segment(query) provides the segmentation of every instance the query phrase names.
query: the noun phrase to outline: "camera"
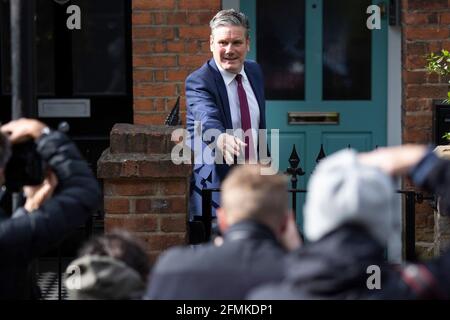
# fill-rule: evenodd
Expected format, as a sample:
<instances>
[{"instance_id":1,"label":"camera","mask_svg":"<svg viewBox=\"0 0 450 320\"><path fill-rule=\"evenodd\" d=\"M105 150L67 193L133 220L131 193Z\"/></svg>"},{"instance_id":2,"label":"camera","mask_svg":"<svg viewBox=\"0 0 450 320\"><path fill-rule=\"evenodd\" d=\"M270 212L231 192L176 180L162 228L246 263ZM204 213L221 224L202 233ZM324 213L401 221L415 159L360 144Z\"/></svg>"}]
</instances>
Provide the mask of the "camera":
<instances>
[{"instance_id":1,"label":"camera","mask_svg":"<svg viewBox=\"0 0 450 320\"><path fill-rule=\"evenodd\" d=\"M12 153L11 157L6 165L4 173L5 177L5 186L9 192L17 192L21 191L22 187L26 185L38 185L42 183L45 177L45 170L46 165L37 151L35 142L31 139L21 143L11 145Z\"/></svg>"}]
</instances>

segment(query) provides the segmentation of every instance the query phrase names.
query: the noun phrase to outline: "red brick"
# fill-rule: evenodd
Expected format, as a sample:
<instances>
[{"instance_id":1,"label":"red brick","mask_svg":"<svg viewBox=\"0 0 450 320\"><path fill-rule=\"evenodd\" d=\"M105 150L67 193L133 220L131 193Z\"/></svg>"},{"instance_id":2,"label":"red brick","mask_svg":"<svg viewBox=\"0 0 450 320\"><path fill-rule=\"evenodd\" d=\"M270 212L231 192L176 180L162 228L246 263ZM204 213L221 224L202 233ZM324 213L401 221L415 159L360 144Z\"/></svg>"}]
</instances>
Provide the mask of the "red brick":
<instances>
[{"instance_id":1,"label":"red brick","mask_svg":"<svg viewBox=\"0 0 450 320\"><path fill-rule=\"evenodd\" d=\"M429 45L425 42L413 42L411 43L407 43L406 46L406 54L409 55L424 55L428 53L429 53L428 46Z\"/></svg>"},{"instance_id":2,"label":"red brick","mask_svg":"<svg viewBox=\"0 0 450 320\"><path fill-rule=\"evenodd\" d=\"M199 9L203 10L210 9L216 11L220 10L221 6L221 1L219 0L180 0L179 3L179 9L186 9L190 10Z\"/></svg>"},{"instance_id":3,"label":"red brick","mask_svg":"<svg viewBox=\"0 0 450 320\"><path fill-rule=\"evenodd\" d=\"M181 215L177 217L161 217L160 220L160 230L164 232L186 232L187 228L187 224L186 217L187 216Z\"/></svg>"},{"instance_id":4,"label":"red brick","mask_svg":"<svg viewBox=\"0 0 450 320\"><path fill-rule=\"evenodd\" d=\"M418 25L419 24L428 24L428 18L429 14L427 13L409 13L405 15L405 20L404 20L406 24Z\"/></svg>"},{"instance_id":5,"label":"red brick","mask_svg":"<svg viewBox=\"0 0 450 320\"><path fill-rule=\"evenodd\" d=\"M188 178L192 173L192 165L175 165L168 154L162 155L157 155L141 154L137 156L128 154L114 154L108 150L103 153L98 161L97 177L104 179L131 178L136 178L138 177L143 179L148 177L155 178Z\"/></svg>"},{"instance_id":6,"label":"red brick","mask_svg":"<svg viewBox=\"0 0 450 320\"><path fill-rule=\"evenodd\" d=\"M154 25L158 25L167 24L167 17L166 13L160 12L156 12L152 14L152 20Z\"/></svg>"},{"instance_id":7,"label":"red brick","mask_svg":"<svg viewBox=\"0 0 450 320\"><path fill-rule=\"evenodd\" d=\"M440 18L440 23L443 24L450 24L450 12L443 12L445 13L441 13Z\"/></svg>"},{"instance_id":8,"label":"red brick","mask_svg":"<svg viewBox=\"0 0 450 320\"><path fill-rule=\"evenodd\" d=\"M133 39L173 39L175 35L174 29L171 27L133 27L132 31L132 35Z\"/></svg>"},{"instance_id":9,"label":"red brick","mask_svg":"<svg viewBox=\"0 0 450 320\"><path fill-rule=\"evenodd\" d=\"M145 54L152 53L153 51L153 46L151 42L145 41L138 41L134 40L132 46L133 54Z\"/></svg>"},{"instance_id":10,"label":"red brick","mask_svg":"<svg viewBox=\"0 0 450 320\"><path fill-rule=\"evenodd\" d=\"M416 214L415 219L415 221L416 227L420 227L422 228L426 226L427 219L427 215L423 214Z\"/></svg>"},{"instance_id":11,"label":"red brick","mask_svg":"<svg viewBox=\"0 0 450 320\"><path fill-rule=\"evenodd\" d=\"M149 251L160 251L165 250L171 247L179 245L185 245L187 242L186 235L182 234L147 234L149 235L143 234L136 234L136 236L140 238L145 244Z\"/></svg>"},{"instance_id":12,"label":"red brick","mask_svg":"<svg viewBox=\"0 0 450 320\"><path fill-rule=\"evenodd\" d=\"M447 86L443 85L408 85L406 88L406 97L409 98L421 98L442 99L446 97L447 97Z\"/></svg>"},{"instance_id":13,"label":"red brick","mask_svg":"<svg viewBox=\"0 0 450 320\"><path fill-rule=\"evenodd\" d=\"M431 130L422 130L424 129L419 130L415 130L411 128L412 129L408 129L404 130L403 139L403 143L415 143L426 144L431 143Z\"/></svg>"},{"instance_id":14,"label":"red brick","mask_svg":"<svg viewBox=\"0 0 450 320\"><path fill-rule=\"evenodd\" d=\"M167 116L167 114L162 114L156 113L152 114L134 113L134 122L135 124L156 125L160 125L164 124L164 122Z\"/></svg>"},{"instance_id":15,"label":"red brick","mask_svg":"<svg viewBox=\"0 0 450 320\"><path fill-rule=\"evenodd\" d=\"M434 84L440 83L440 79L438 75L434 73L430 73L426 71L404 71L403 75L403 79L406 83L411 84L413 84L436 83Z\"/></svg>"},{"instance_id":16,"label":"red brick","mask_svg":"<svg viewBox=\"0 0 450 320\"><path fill-rule=\"evenodd\" d=\"M144 83L134 87L134 95L142 97L143 96L151 97L162 96L174 96L176 93L176 85L172 83L162 83L148 84Z\"/></svg>"},{"instance_id":17,"label":"red brick","mask_svg":"<svg viewBox=\"0 0 450 320\"><path fill-rule=\"evenodd\" d=\"M171 42L167 42L167 52L181 53L184 52L184 43L180 41L169 41Z\"/></svg>"},{"instance_id":18,"label":"red brick","mask_svg":"<svg viewBox=\"0 0 450 320\"><path fill-rule=\"evenodd\" d=\"M442 41L429 41L428 44L428 50L427 55L431 52L439 53L441 51L442 47Z\"/></svg>"},{"instance_id":19,"label":"red brick","mask_svg":"<svg viewBox=\"0 0 450 320\"><path fill-rule=\"evenodd\" d=\"M448 9L448 0L409 0L408 3L408 10L427 10L444 9Z\"/></svg>"},{"instance_id":20,"label":"red brick","mask_svg":"<svg viewBox=\"0 0 450 320\"><path fill-rule=\"evenodd\" d=\"M185 80L189 74L189 72L185 70L167 70L166 73L166 80L171 81L185 81Z\"/></svg>"},{"instance_id":21,"label":"red brick","mask_svg":"<svg viewBox=\"0 0 450 320\"><path fill-rule=\"evenodd\" d=\"M405 27L405 35L407 40L429 40L446 39L450 36L449 29L446 27L431 27L421 28L409 27Z\"/></svg>"},{"instance_id":22,"label":"red brick","mask_svg":"<svg viewBox=\"0 0 450 320\"><path fill-rule=\"evenodd\" d=\"M153 72L149 70L134 70L133 73L133 81L138 82L149 82L153 81Z\"/></svg>"},{"instance_id":23,"label":"red brick","mask_svg":"<svg viewBox=\"0 0 450 320\"><path fill-rule=\"evenodd\" d=\"M154 52L157 53L166 53L167 51L167 47L165 42L157 41L154 45ZM169 58L173 58L175 57L171 57Z\"/></svg>"},{"instance_id":24,"label":"red brick","mask_svg":"<svg viewBox=\"0 0 450 320\"><path fill-rule=\"evenodd\" d=\"M214 14L215 13L209 12L191 12L193 13L189 13L187 17L187 21L189 25L206 25L208 26L211 19L213 18Z\"/></svg>"},{"instance_id":25,"label":"red brick","mask_svg":"<svg viewBox=\"0 0 450 320\"><path fill-rule=\"evenodd\" d=\"M209 41L202 41L200 42L201 52L208 53L210 52L210 45Z\"/></svg>"},{"instance_id":26,"label":"red brick","mask_svg":"<svg viewBox=\"0 0 450 320\"><path fill-rule=\"evenodd\" d=\"M136 199L136 213L182 213L186 212L186 197L182 196L173 196L175 197L152 198Z\"/></svg>"},{"instance_id":27,"label":"red brick","mask_svg":"<svg viewBox=\"0 0 450 320\"><path fill-rule=\"evenodd\" d=\"M431 125L431 114L429 115L411 115L405 116L404 120L405 130L407 130L407 128L429 128Z\"/></svg>"},{"instance_id":28,"label":"red brick","mask_svg":"<svg viewBox=\"0 0 450 320\"><path fill-rule=\"evenodd\" d=\"M111 180L105 183L105 192L112 195L129 196L138 196L161 195L185 195L187 191L186 181L182 179L178 179L174 180Z\"/></svg>"},{"instance_id":29,"label":"red brick","mask_svg":"<svg viewBox=\"0 0 450 320\"><path fill-rule=\"evenodd\" d=\"M152 17L150 12L133 12L132 15L132 24L135 25L148 25L152 23Z\"/></svg>"},{"instance_id":30,"label":"red brick","mask_svg":"<svg viewBox=\"0 0 450 320\"><path fill-rule=\"evenodd\" d=\"M428 99L424 98L421 99L413 98L411 99L406 99L405 106L406 111L426 111L431 112L432 110L432 99Z\"/></svg>"},{"instance_id":31,"label":"red brick","mask_svg":"<svg viewBox=\"0 0 450 320\"><path fill-rule=\"evenodd\" d=\"M129 213L129 203L128 199L124 198L114 198L104 197L104 209L106 213L120 213L124 214Z\"/></svg>"},{"instance_id":32,"label":"red brick","mask_svg":"<svg viewBox=\"0 0 450 320\"><path fill-rule=\"evenodd\" d=\"M175 7L175 0L132 0L132 9L135 10L139 10L158 9L174 9Z\"/></svg>"},{"instance_id":33,"label":"red brick","mask_svg":"<svg viewBox=\"0 0 450 320\"><path fill-rule=\"evenodd\" d=\"M154 71L154 77L155 81L160 82L165 80L165 72L162 70L158 70Z\"/></svg>"},{"instance_id":34,"label":"red brick","mask_svg":"<svg viewBox=\"0 0 450 320\"><path fill-rule=\"evenodd\" d=\"M420 84L425 82L427 73L424 71L410 71L404 70L403 73L403 81L404 81L409 84Z\"/></svg>"},{"instance_id":35,"label":"red brick","mask_svg":"<svg viewBox=\"0 0 450 320\"><path fill-rule=\"evenodd\" d=\"M187 17L186 12L175 12L173 13L167 14L167 24L170 25L181 25L186 24L187 20Z\"/></svg>"},{"instance_id":36,"label":"red brick","mask_svg":"<svg viewBox=\"0 0 450 320\"><path fill-rule=\"evenodd\" d=\"M424 69L427 62L426 63L426 58L423 56L411 55L407 55L406 57L405 68L410 70L417 69Z\"/></svg>"},{"instance_id":37,"label":"red brick","mask_svg":"<svg viewBox=\"0 0 450 320\"><path fill-rule=\"evenodd\" d=\"M153 103L152 99L134 99L133 109L136 111L153 111Z\"/></svg>"},{"instance_id":38,"label":"red brick","mask_svg":"<svg viewBox=\"0 0 450 320\"><path fill-rule=\"evenodd\" d=\"M201 48L198 40L190 40L185 42L185 52L188 53L195 53L199 52Z\"/></svg>"},{"instance_id":39,"label":"red brick","mask_svg":"<svg viewBox=\"0 0 450 320\"><path fill-rule=\"evenodd\" d=\"M185 67L191 67L198 68L206 62L210 57L210 55L200 54L202 55L185 55L179 56L179 57L178 61L180 66Z\"/></svg>"},{"instance_id":40,"label":"red brick","mask_svg":"<svg viewBox=\"0 0 450 320\"><path fill-rule=\"evenodd\" d=\"M173 56L161 55L163 56L133 56L133 66L138 67L152 67L157 68L168 67L172 67L176 66L176 58L177 57Z\"/></svg>"},{"instance_id":41,"label":"red brick","mask_svg":"<svg viewBox=\"0 0 450 320\"><path fill-rule=\"evenodd\" d=\"M111 216L107 215L105 219L105 231L109 232L115 229L123 229L132 232L152 232L157 230L157 219L155 216L143 215L130 215L116 216L118 215Z\"/></svg>"},{"instance_id":42,"label":"red brick","mask_svg":"<svg viewBox=\"0 0 450 320\"><path fill-rule=\"evenodd\" d=\"M208 26L190 26L186 27L180 27L179 30L179 34L180 38L189 39L209 39L210 34L210 30Z\"/></svg>"},{"instance_id":43,"label":"red brick","mask_svg":"<svg viewBox=\"0 0 450 320\"><path fill-rule=\"evenodd\" d=\"M166 98L157 98L153 99L153 106L152 111L161 112L165 112L166 110Z\"/></svg>"}]
</instances>

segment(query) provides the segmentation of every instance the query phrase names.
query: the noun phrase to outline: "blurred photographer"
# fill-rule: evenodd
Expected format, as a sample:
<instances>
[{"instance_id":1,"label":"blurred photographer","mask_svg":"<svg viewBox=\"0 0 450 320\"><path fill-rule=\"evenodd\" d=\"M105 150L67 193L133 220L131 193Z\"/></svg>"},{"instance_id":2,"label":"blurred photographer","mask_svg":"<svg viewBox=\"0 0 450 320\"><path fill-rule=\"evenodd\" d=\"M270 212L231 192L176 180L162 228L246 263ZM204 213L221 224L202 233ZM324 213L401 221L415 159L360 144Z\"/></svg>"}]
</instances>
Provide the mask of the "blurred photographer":
<instances>
[{"instance_id":1,"label":"blurred photographer","mask_svg":"<svg viewBox=\"0 0 450 320\"><path fill-rule=\"evenodd\" d=\"M7 219L0 220L0 299L34 299L39 298L38 291L32 281L30 270L30 264L33 259L44 253L58 243L69 233L84 223L89 216L96 208L100 199L100 189L88 165L82 158L74 143L69 140L65 134L57 131L51 131L45 124L33 119L19 119L8 123L1 127L0 144L0 183L4 184L5 168L11 153L10 144L15 144L34 138L37 152L48 167L46 176L41 185L23 187L26 198L25 206L19 208Z\"/></svg>"}]
</instances>

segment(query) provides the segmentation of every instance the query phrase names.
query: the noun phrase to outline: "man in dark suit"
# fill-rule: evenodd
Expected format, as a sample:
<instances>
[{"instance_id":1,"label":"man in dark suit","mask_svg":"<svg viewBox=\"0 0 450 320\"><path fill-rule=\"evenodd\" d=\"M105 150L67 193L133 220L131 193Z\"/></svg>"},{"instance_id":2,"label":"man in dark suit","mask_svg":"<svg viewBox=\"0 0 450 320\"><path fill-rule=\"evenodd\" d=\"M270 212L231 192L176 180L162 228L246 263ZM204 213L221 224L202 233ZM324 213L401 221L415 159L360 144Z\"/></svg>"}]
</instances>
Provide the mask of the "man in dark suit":
<instances>
[{"instance_id":1,"label":"man in dark suit","mask_svg":"<svg viewBox=\"0 0 450 320\"><path fill-rule=\"evenodd\" d=\"M235 167L224 181L222 188L222 207L217 210L218 224L224 236L214 243L191 247L182 247L172 248L162 255L155 265L151 273L146 298L151 299L211 299L215 300L226 299L243 299L250 290L262 284L280 281L283 273L283 259L286 253L299 247L301 243L293 215L288 206L287 184L284 175L261 175L261 165L244 165Z\"/></svg>"},{"instance_id":2,"label":"man in dark suit","mask_svg":"<svg viewBox=\"0 0 450 320\"><path fill-rule=\"evenodd\" d=\"M195 157L195 162L191 185L190 215L192 220L194 216L201 216L201 189L206 188L218 188L226 175L231 164L238 158L238 163L246 162L255 163L259 160L259 145L266 144L259 138L258 129L266 129L264 88L262 72L259 66L256 62L245 60L249 48L249 25L246 15L232 10L221 10L210 22L211 31L210 44L213 57L200 68L189 75L186 81L187 125ZM213 209L217 208L219 204L219 197L218 193L213 193Z\"/></svg>"}]
</instances>

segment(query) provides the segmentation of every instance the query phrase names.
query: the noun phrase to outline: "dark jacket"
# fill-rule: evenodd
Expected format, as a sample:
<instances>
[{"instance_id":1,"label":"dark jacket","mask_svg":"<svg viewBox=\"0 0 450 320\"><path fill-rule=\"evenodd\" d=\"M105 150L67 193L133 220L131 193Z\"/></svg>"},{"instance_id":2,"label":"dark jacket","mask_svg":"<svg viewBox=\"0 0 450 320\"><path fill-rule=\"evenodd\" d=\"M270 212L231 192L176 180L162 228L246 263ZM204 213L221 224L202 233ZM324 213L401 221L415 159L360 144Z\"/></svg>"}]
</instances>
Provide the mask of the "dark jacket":
<instances>
[{"instance_id":1,"label":"dark jacket","mask_svg":"<svg viewBox=\"0 0 450 320\"><path fill-rule=\"evenodd\" d=\"M74 144L62 133L55 131L43 136L37 142L37 149L42 158L54 171L58 179L58 185L52 198L48 200L37 210L29 214L21 207L10 219L0 221L0 299L28 299L33 298L33 292L28 270L33 259L44 253L59 242L69 233L84 223L89 216L96 209L100 199L100 190L97 182L87 164L80 155Z\"/></svg>"},{"instance_id":2,"label":"dark jacket","mask_svg":"<svg viewBox=\"0 0 450 320\"><path fill-rule=\"evenodd\" d=\"M234 224L226 233L224 237L224 243L219 247L209 244L191 248L173 248L164 253L154 267L151 276L146 298L151 299L199 299L203 300L236 299L243 299L249 290L258 285L281 280L283 259L285 252L276 240L272 232L267 227L250 221Z\"/></svg>"},{"instance_id":3,"label":"dark jacket","mask_svg":"<svg viewBox=\"0 0 450 320\"><path fill-rule=\"evenodd\" d=\"M288 300L301 299L359 299L367 296L372 292L366 287L367 280L371 273L367 273L367 267L374 265L379 266L381 270L385 272L384 263L384 251L381 245L369 235L363 227L349 224L340 227L314 243L309 244L292 253L286 260L286 276L282 283L263 287L255 289L249 296L250 299L284 299ZM382 282L387 281L386 276L381 276Z\"/></svg>"}]
</instances>

